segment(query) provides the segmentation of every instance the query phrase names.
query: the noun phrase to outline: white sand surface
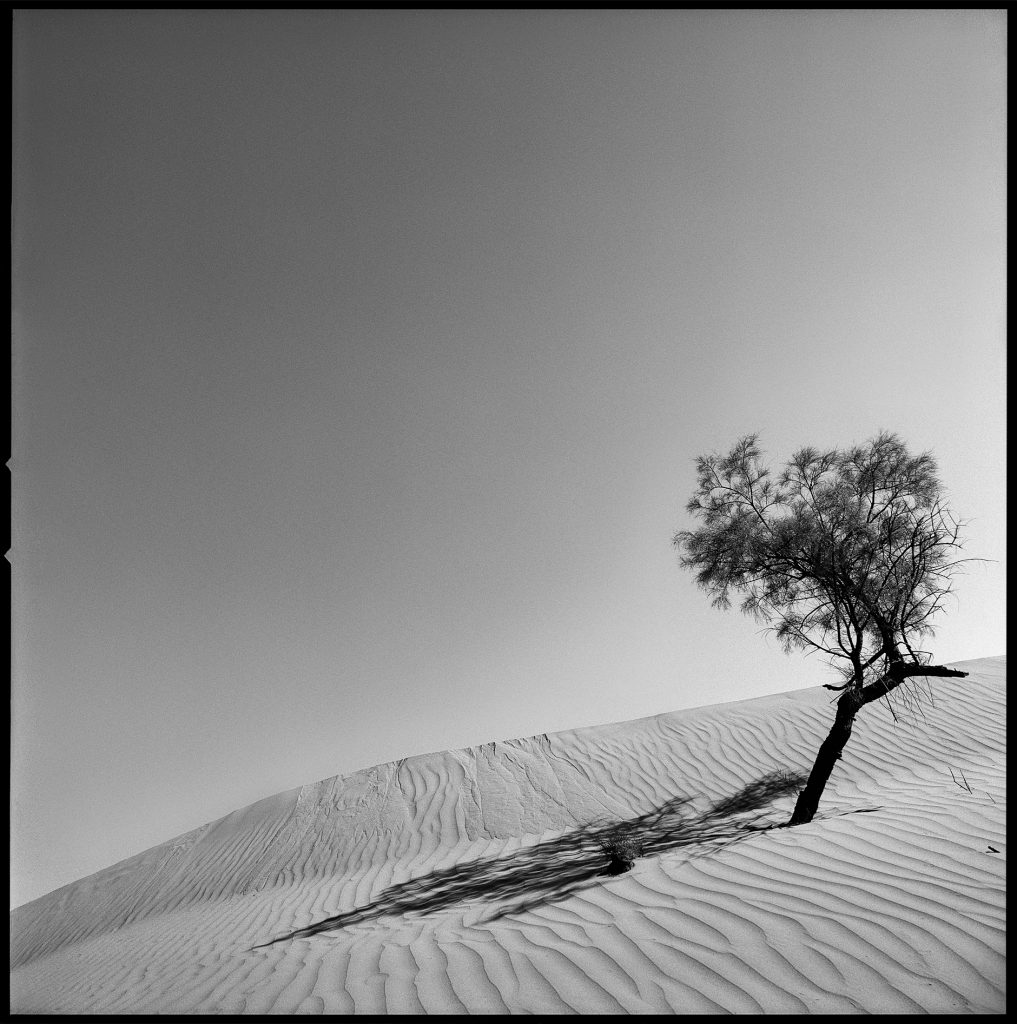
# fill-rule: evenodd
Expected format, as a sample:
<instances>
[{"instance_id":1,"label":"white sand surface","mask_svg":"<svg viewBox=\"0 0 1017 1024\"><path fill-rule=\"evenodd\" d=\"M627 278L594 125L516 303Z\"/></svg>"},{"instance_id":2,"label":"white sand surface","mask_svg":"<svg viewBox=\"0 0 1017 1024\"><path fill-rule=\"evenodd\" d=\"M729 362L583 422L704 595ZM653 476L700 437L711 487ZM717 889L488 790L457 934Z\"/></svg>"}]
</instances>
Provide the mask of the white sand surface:
<instances>
[{"instance_id":1,"label":"white sand surface","mask_svg":"<svg viewBox=\"0 0 1017 1024\"><path fill-rule=\"evenodd\" d=\"M1005 657L961 663L969 678L930 680L925 700L910 710L880 701L862 711L813 824L796 828L740 833L737 842L681 845L638 859L627 874L591 876L555 890L555 862L533 858L589 821L630 819L677 795L689 798L689 812L705 809L774 769L807 770L832 721L834 695L821 687L627 722L404 759L278 794L34 901L12 913L12 1011L96 1013L630 1013L1003 1012L1005 1008ZM255 946L358 907L369 911L321 933ZM381 894L411 878L431 894L423 903ZM767 807L763 822L785 822L794 802L790 794Z\"/></svg>"}]
</instances>

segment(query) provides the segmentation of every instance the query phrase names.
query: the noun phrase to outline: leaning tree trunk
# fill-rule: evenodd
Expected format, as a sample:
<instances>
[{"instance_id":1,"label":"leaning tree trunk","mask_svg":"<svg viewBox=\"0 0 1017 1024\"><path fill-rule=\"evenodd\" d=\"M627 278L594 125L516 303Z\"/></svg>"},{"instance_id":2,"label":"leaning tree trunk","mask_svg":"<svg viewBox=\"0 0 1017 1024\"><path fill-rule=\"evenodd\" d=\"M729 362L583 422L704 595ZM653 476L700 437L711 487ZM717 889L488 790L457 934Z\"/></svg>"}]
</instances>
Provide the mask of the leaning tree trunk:
<instances>
[{"instance_id":1,"label":"leaning tree trunk","mask_svg":"<svg viewBox=\"0 0 1017 1024\"><path fill-rule=\"evenodd\" d=\"M788 826L810 823L815 814L826 784L850 737L855 716L863 705L861 686L851 686L839 697L834 724L819 750L806 785L800 794Z\"/></svg>"},{"instance_id":2,"label":"leaning tree trunk","mask_svg":"<svg viewBox=\"0 0 1017 1024\"><path fill-rule=\"evenodd\" d=\"M883 677L867 686L851 685L838 700L834 724L820 748L806 785L799 796L788 827L812 822L827 782L849 739L856 714L865 705L889 693L906 679L913 676L967 677L968 673L940 666L927 666L903 662L894 662Z\"/></svg>"}]
</instances>

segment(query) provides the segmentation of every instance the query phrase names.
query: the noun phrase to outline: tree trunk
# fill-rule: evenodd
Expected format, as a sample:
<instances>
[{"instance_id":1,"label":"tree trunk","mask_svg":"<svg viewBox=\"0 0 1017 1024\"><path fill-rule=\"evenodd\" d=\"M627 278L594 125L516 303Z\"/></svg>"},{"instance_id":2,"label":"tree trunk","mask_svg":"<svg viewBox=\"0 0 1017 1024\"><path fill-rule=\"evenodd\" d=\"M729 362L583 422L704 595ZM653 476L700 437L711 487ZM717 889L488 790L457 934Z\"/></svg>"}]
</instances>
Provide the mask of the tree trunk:
<instances>
[{"instance_id":1,"label":"tree trunk","mask_svg":"<svg viewBox=\"0 0 1017 1024\"><path fill-rule=\"evenodd\" d=\"M820 748L805 788L800 794L788 826L811 823L818 807L819 802L834 767L850 737L855 716L863 706L889 693L906 679L915 676L966 677L968 673L943 666L925 666L896 660L885 675L875 682L863 687L857 684L850 685L838 700L835 720L830 732Z\"/></svg>"},{"instance_id":2,"label":"tree trunk","mask_svg":"<svg viewBox=\"0 0 1017 1024\"><path fill-rule=\"evenodd\" d=\"M812 822L825 787L834 767L850 737L855 716L864 703L859 687L851 686L838 699L835 720L830 732L820 748L806 785L799 796L792 816L787 825L792 826Z\"/></svg>"}]
</instances>

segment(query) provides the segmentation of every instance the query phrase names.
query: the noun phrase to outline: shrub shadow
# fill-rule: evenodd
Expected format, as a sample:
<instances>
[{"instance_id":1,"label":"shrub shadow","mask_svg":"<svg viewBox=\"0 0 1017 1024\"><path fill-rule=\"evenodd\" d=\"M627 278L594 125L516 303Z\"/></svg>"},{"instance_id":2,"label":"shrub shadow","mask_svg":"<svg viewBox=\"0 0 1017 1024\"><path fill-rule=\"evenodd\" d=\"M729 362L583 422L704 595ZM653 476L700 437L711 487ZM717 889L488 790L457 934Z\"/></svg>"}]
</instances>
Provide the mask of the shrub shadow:
<instances>
[{"instance_id":1,"label":"shrub shadow","mask_svg":"<svg viewBox=\"0 0 1017 1024\"><path fill-rule=\"evenodd\" d=\"M774 771L700 813L690 811L690 798L674 798L638 817L614 822L591 822L563 835L504 855L462 863L390 886L367 905L334 915L251 948L257 950L288 939L303 938L388 915L440 911L468 901L506 901L485 918L490 921L562 899L596 882L600 877L620 874L630 869L636 859L690 846L706 853L759 831L758 812L775 799L793 793L805 783L802 775ZM757 818L744 817L757 811Z\"/></svg>"}]
</instances>

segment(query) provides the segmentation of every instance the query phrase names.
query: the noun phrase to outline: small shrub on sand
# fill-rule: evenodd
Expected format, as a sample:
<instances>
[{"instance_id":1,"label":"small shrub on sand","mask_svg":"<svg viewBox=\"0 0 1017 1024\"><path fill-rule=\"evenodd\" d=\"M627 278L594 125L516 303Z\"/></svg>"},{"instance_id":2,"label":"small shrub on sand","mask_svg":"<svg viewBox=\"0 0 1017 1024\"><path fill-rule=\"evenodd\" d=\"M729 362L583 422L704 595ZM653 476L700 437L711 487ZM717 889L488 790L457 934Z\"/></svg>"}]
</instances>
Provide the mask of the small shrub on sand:
<instances>
[{"instance_id":1,"label":"small shrub on sand","mask_svg":"<svg viewBox=\"0 0 1017 1024\"><path fill-rule=\"evenodd\" d=\"M609 861L603 872L610 875L616 875L629 871L638 857L642 856L643 852L642 846L636 837L622 830L598 838L598 844Z\"/></svg>"}]
</instances>

